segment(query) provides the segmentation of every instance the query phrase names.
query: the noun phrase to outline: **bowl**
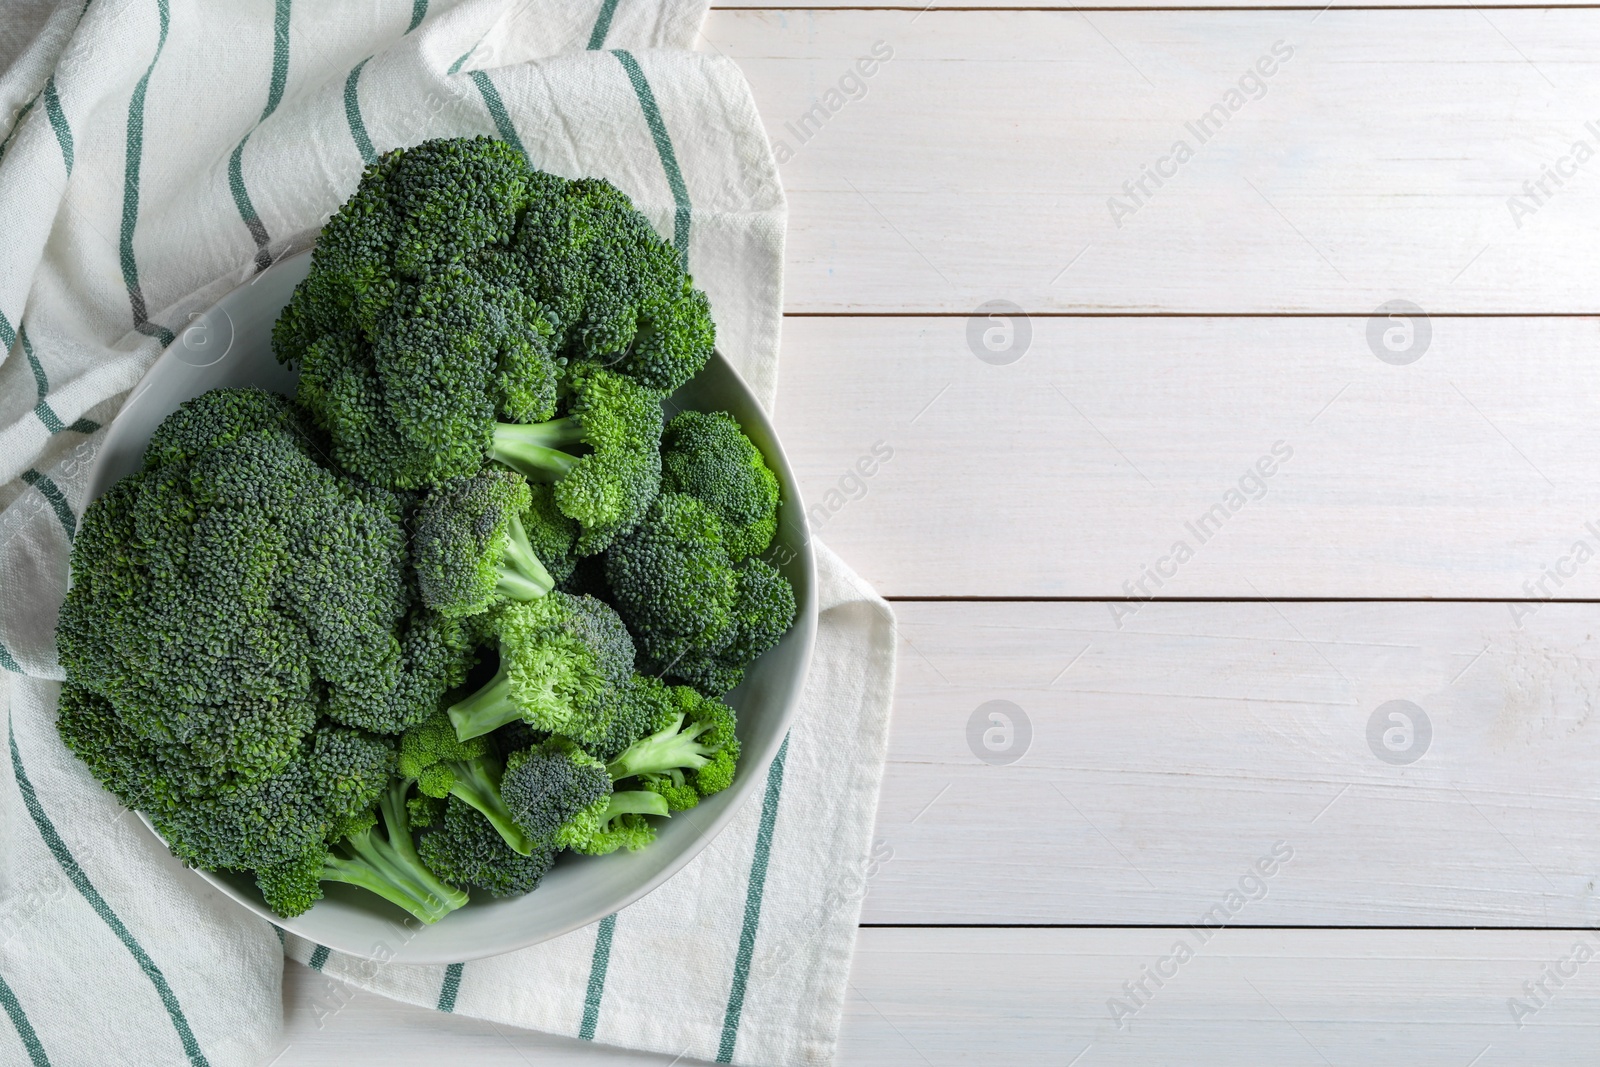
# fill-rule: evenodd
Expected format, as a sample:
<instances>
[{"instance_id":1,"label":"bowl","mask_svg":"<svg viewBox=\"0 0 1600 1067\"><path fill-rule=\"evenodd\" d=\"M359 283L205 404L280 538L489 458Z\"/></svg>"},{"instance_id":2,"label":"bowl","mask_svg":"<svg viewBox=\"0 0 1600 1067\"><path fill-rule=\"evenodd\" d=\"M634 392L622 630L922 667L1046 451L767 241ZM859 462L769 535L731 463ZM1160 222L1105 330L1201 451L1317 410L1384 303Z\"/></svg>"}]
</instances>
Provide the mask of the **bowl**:
<instances>
[{"instance_id":1,"label":"bowl","mask_svg":"<svg viewBox=\"0 0 1600 1067\"><path fill-rule=\"evenodd\" d=\"M779 643L749 668L743 682L725 698L736 709L743 756L732 787L661 823L657 840L643 850L594 857L563 853L534 893L498 899L474 890L470 903L431 926L423 926L387 902L350 886L325 882L325 897L304 914L285 920L266 906L249 873L194 871L195 875L255 914L317 944L365 958L420 964L457 963L523 948L583 927L643 897L681 869L717 835L761 787L798 708L816 630L815 567L796 481L767 415L722 354L714 352L702 373L668 400L668 409L728 410L762 451L781 488L774 560L795 588L797 620ZM161 421L184 401L217 387L255 386L293 395L296 375L276 362L269 343L272 324L310 267L310 252L284 258L192 319L134 389L109 428L90 475L90 500L139 466L148 440Z\"/></svg>"}]
</instances>

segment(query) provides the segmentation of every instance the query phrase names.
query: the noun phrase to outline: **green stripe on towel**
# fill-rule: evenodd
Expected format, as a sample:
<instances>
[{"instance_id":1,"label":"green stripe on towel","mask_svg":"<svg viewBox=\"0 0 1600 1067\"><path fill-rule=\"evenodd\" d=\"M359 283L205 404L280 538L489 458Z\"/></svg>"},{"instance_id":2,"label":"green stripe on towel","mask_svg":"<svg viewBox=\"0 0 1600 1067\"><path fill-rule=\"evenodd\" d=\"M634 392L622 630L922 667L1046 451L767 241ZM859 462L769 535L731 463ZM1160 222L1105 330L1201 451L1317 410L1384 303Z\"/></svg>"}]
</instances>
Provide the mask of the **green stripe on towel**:
<instances>
[{"instance_id":1,"label":"green stripe on towel","mask_svg":"<svg viewBox=\"0 0 1600 1067\"><path fill-rule=\"evenodd\" d=\"M15 737L13 724L8 723L9 746L15 778L25 804L42 838L70 880L134 958L153 985L165 1007L192 1067L209 1067L209 1062L201 1051L176 997L161 971L92 884L75 859L44 810L23 765Z\"/></svg>"},{"instance_id":2,"label":"green stripe on towel","mask_svg":"<svg viewBox=\"0 0 1600 1067\"><path fill-rule=\"evenodd\" d=\"M453 1013L464 968L464 963L454 963L447 966L441 985L441 989L437 1004L437 1010L447 1013Z\"/></svg>"},{"instance_id":3,"label":"green stripe on towel","mask_svg":"<svg viewBox=\"0 0 1600 1067\"><path fill-rule=\"evenodd\" d=\"M34 1067L49 1067L50 1062L32 1026L14 993L2 974L0 974L0 1002L4 1007L26 1050Z\"/></svg>"},{"instance_id":4,"label":"green stripe on towel","mask_svg":"<svg viewBox=\"0 0 1600 1067\"><path fill-rule=\"evenodd\" d=\"M48 378L34 351L24 325L17 333L36 383L37 403L33 411L49 432L53 434L67 428L47 402L48 388Z\"/></svg>"},{"instance_id":5,"label":"green stripe on towel","mask_svg":"<svg viewBox=\"0 0 1600 1067\"><path fill-rule=\"evenodd\" d=\"M22 480L39 491L52 506L66 533L69 541L75 539L75 516L65 496L50 478L33 468L29 468L22 473Z\"/></svg>"},{"instance_id":6,"label":"green stripe on towel","mask_svg":"<svg viewBox=\"0 0 1600 1067\"><path fill-rule=\"evenodd\" d=\"M321 972L330 954L330 950L328 947L318 944L315 948L309 959L308 964L312 969Z\"/></svg>"},{"instance_id":7,"label":"green stripe on towel","mask_svg":"<svg viewBox=\"0 0 1600 1067\"><path fill-rule=\"evenodd\" d=\"M255 266L258 273L271 266L272 259L267 249L269 235L254 206L243 180L242 153L253 130L244 135L231 154L228 171L229 187L239 213L256 246ZM288 63L290 0L276 0L274 23L274 50L272 71L267 100L257 126L271 115L281 101L286 83Z\"/></svg>"},{"instance_id":8,"label":"green stripe on towel","mask_svg":"<svg viewBox=\"0 0 1600 1067\"><path fill-rule=\"evenodd\" d=\"M596 1031L601 1003L603 996L616 921L616 913L612 913L601 920L598 926L589 979L585 999L584 1012L578 1037L583 1040L592 1041Z\"/></svg>"},{"instance_id":9,"label":"green stripe on towel","mask_svg":"<svg viewBox=\"0 0 1600 1067\"><path fill-rule=\"evenodd\" d=\"M405 32L409 33L417 27L426 16L428 9L428 0L414 0L411 20Z\"/></svg>"},{"instance_id":10,"label":"green stripe on towel","mask_svg":"<svg viewBox=\"0 0 1600 1067\"><path fill-rule=\"evenodd\" d=\"M52 74L47 81L44 91L47 116L55 133L62 152L66 173L69 178L73 169L74 157L73 137L63 111Z\"/></svg>"},{"instance_id":11,"label":"green stripe on towel","mask_svg":"<svg viewBox=\"0 0 1600 1067\"><path fill-rule=\"evenodd\" d=\"M601 49L607 36L618 4L618 0L603 0L587 46L587 50L597 50Z\"/></svg>"},{"instance_id":12,"label":"green stripe on towel","mask_svg":"<svg viewBox=\"0 0 1600 1067\"><path fill-rule=\"evenodd\" d=\"M346 79L343 98L347 120L353 139L365 165L370 165L376 162L378 157L366 130L359 106L358 86L360 73L371 57L370 56L355 65Z\"/></svg>"},{"instance_id":13,"label":"green stripe on towel","mask_svg":"<svg viewBox=\"0 0 1600 1067\"><path fill-rule=\"evenodd\" d=\"M0 667L13 673L21 674L25 673L7 648L2 644L0 644Z\"/></svg>"},{"instance_id":14,"label":"green stripe on towel","mask_svg":"<svg viewBox=\"0 0 1600 1067\"><path fill-rule=\"evenodd\" d=\"M749 880L743 925L716 1063L730 1063L736 1042L759 923L772 839L782 788L788 740L787 734L769 770Z\"/></svg>"},{"instance_id":15,"label":"green stripe on towel","mask_svg":"<svg viewBox=\"0 0 1600 1067\"><path fill-rule=\"evenodd\" d=\"M527 159L527 154L500 96L489 76L484 71L470 71L469 75L477 87L493 120L500 138L513 147Z\"/></svg>"},{"instance_id":16,"label":"green stripe on towel","mask_svg":"<svg viewBox=\"0 0 1600 1067\"><path fill-rule=\"evenodd\" d=\"M691 206L685 182L669 135L652 90L635 58L627 51L618 49L612 51L625 70L634 89L653 139L675 201L674 247L678 250L681 265L687 271L689 234L691 219Z\"/></svg>"},{"instance_id":17,"label":"green stripe on towel","mask_svg":"<svg viewBox=\"0 0 1600 1067\"><path fill-rule=\"evenodd\" d=\"M169 346L175 338L169 330L149 320L144 296L141 289L133 246L133 239L138 217L144 110L149 81L163 50L168 34L170 18L168 0L157 0L160 27L157 48L147 69L136 85L130 100L127 124L123 208L119 246L121 266L135 327L138 331L159 339L163 347Z\"/></svg>"}]
</instances>

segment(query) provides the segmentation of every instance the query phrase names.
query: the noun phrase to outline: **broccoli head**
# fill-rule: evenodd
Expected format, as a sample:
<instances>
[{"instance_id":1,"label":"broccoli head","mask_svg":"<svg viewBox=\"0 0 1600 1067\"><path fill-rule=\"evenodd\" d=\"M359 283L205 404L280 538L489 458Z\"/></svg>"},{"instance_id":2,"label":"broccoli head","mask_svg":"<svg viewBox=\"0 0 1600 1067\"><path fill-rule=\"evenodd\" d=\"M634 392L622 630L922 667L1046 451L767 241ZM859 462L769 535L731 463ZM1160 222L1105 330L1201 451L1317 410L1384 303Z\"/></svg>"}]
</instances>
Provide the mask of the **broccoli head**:
<instances>
[{"instance_id":1,"label":"broccoli head","mask_svg":"<svg viewBox=\"0 0 1600 1067\"><path fill-rule=\"evenodd\" d=\"M575 548L579 555L593 555L636 526L659 490L661 470L660 441L663 417L659 397L629 379L604 369L581 365L570 376L567 414L560 419L534 424L496 423L487 455L533 480L553 483L553 499L558 510L581 527Z\"/></svg>"},{"instance_id":2,"label":"broccoli head","mask_svg":"<svg viewBox=\"0 0 1600 1067\"><path fill-rule=\"evenodd\" d=\"M544 185L520 224L512 245L526 264L527 289L560 325L558 350L571 361L603 364L663 395L673 392L702 368L714 345L715 332L706 295L694 287L676 250L660 237L628 197L604 180L587 178Z\"/></svg>"},{"instance_id":3,"label":"broccoli head","mask_svg":"<svg viewBox=\"0 0 1600 1067\"><path fill-rule=\"evenodd\" d=\"M777 529L778 482L759 451L728 412L684 411L673 419L662 438L663 489L699 498L723 523L723 542L731 558L737 561L767 550Z\"/></svg>"},{"instance_id":4,"label":"broccoli head","mask_svg":"<svg viewBox=\"0 0 1600 1067\"><path fill-rule=\"evenodd\" d=\"M586 854L605 854L624 847L634 851L653 841L656 832L644 815L669 815L667 800L648 789L615 793L607 766L566 738L553 737L541 744L510 755L501 789L513 816L533 840L558 849L567 848Z\"/></svg>"},{"instance_id":5,"label":"broccoli head","mask_svg":"<svg viewBox=\"0 0 1600 1067\"><path fill-rule=\"evenodd\" d=\"M441 712L409 730L401 737L398 764L401 775L417 779L420 794L440 798L453 795L479 811L513 850L524 856L533 853L532 843L513 821L500 794L502 762L486 736L463 741L458 738L448 716Z\"/></svg>"},{"instance_id":6,"label":"broccoli head","mask_svg":"<svg viewBox=\"0 0 1600 1067\"><path fill-rule=\"evenodd\" d=\"M407 600L400 570L404 543L395 497L323 469L309 456L286 403L252 390L218 390L187 402L158 429L142 469L121 481L88 508L73 547L72 582L55 633L66 680L105 699L134 735L181 749L205 788L268 777L287 765L320 712L356 723L367 706L390 699L404 666L396 630Z\"/></svg>"},{"instance_id":7,"label":"broccoli head","mask_svg":"<svg viewBox=\"0 0 1600 1067\"><path fill-rule=\"evenodd\" d=\"M536 601L507 604L493 611L488 622L498 638L500 662L496 673L482 688L449 708L449 718L462 741L482 736L519 719L538 729L581 740L592 740L604 734L614 703L632 675L635 650L626 626L609 606L595 598L554 592Z\"/></svg>"},{"instance_id":8,"label":"broccoli head","mask_svg":"<svg viewBox=\"0 0 1600 1067\"><path fill-rule=\"evenodd\" d=\"M536 888L552 864L556 851L549 847L533 848L527 856L509 848L504 837L478 809L458 797L452 796L446 802L436 823L419 840L418 849L423 862L445 882L461 888L480 887L498 897L529 892Z\"/></svg>"},{"instance_id":9,"label":"broccoli head","mask_svg":"<svg viewBox=\"0 0 1600 1067\"><path fill-rule=\"evenodd\" d=\"M321 883L331 881L353 885L381 897L425 923L433 923L468 902L468 894L443 882L421 859L409 824L407 797L411 783L407 778L391 781L378 797L376 809L368 808L353 813L337 827L330 844L304 852L281 864L256 870L257 882L268 904L281 915L291 917L304 911L322 897Z\"/></svg>"},{"instance_id":10,"label":"broccoli head","mask_svg":"<svg viewBox=\"0 0 1600 1067\"><path fill-rule=\"evenodd\" d=\"M657 399L688 380L708 357L714 338L708 303L683 272L677 256L622 194L604 182L567 180L530 169L518 153L497 140L464 138L432 141L391 152L367 169L354 195L323 230L309 270L273 329L276 358L301 370L298 397L328 437L333 458L357 475L390 489L415 488L474 473L504 425L550 421L563 395L579 397L568 417L598 425L600 400L582 401L584 375L603 366ZM640 512L654 491L654 458L641 453L624 466L611 453L588 465L579 480L605 483L568 490L561 510L584 524L595 552L615 533L629 499ZM602 431L583 429L585 444Z\"/></svg>"},{"instance_id":11,"label":"broccoli head","mask_svg":"<svg viewBox=\"0 0 1600 1067\"><path fill-rule=\"evenodd\" d=\"M635 533L619 541L606 555L606 578L618 610L637 640L644 670L687 681L710 692L723 693L737 685L748 665L779 640L794 620L796 605L792 586L769 562L753 557L736 564L726 549L724 525L700 499L676 492L662 492Z\"/></svg>"},{"instance_id":12,"label":"broccoli head","mask_svg":"<svg viewBox=\"0 0 1600 1067\"><path fill-rule=\"evenodd\" d=\"M479 614L500 600L533 600L548 593L556 582L533 546L528 527L539 530L541 544L558 547L564 533L570 545L572 521L544 510L534 512L529 487L520 475L504 470L486 469L471 477L453 479L433 489L413 513L412 561L421 598L429 607L445 615L459 617ZM546 523L558 526L556 531L543 530Z\"/></svg>"},{"instance_id":13,"label":"broccoli head","mask_svg":"<svg viewBox=\"0 0 1600 1067\"><path fill-rule=\"evenodd\" d=\"M608 772L614 780L637 778L644 788L659 794L672 812L694 807L700 799L727 788L732 781L740 751L734 711L719 699L704 696L686 685L669 689L669 718L657 724L653 732L630 745L608 764Z\"/></svg>"}]
</instances>

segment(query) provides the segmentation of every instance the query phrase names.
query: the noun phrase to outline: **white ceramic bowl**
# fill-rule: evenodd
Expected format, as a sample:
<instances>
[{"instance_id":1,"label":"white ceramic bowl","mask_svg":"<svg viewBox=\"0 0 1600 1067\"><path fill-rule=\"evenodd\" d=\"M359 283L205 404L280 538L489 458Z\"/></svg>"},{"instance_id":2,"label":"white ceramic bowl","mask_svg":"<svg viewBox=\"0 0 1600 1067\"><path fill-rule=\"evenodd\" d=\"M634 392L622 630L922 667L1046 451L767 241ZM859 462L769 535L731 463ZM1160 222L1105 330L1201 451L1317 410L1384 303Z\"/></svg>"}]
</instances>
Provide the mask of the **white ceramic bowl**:
<instances>
[{"instance_id":1,"label":"white ceramic bowl","mask_svg":"<svg viewBox=\"0 0 1600 1067\"><path fill-rule=\"evenodd\" d=\"M657 841L639 852L587 857L564 853L534 893L500 899L476 890L470 903L432 926L420 927L400 910L374 896L341 884L326 883L326 897L302 916L283 920L266 907L249 874L195 873L246 908L296 934L331 948L360 956L409 963L442 963L472 960L532 945L587 925L641 898L687 864L763 786L770 765L797 711L816 629L815 569L797 484L766 414L721 354L714 354L704 370L669 401L669 408L730 411L762 451L782 487L776 557L796 592L798 618L783 639L749 669L742 684L726 698L738 712L743 754L733 786L662 823ZM91 500L139 466L148 438L163 419L186 400L217 387L256 386L293 395L295 376L277 363L270 350L271 325L309 268L309 252L287 258L224 297L209 312L195 318L136 386L109 429L91 476Z\"/></svg>"}]
</instances>

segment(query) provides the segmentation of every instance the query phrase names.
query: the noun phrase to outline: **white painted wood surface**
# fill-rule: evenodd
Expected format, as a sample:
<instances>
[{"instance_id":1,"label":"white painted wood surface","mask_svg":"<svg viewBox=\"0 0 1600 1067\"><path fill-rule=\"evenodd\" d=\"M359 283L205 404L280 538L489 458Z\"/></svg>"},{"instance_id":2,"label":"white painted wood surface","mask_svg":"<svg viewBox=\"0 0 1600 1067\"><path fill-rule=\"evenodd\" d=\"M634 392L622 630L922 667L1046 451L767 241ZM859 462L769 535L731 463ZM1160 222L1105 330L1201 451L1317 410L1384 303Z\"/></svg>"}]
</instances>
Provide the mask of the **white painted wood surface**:
<instances>
[{"instance_id":1,"label":"white painted wood surface","mask_svg":"<svg viewBox=\"0 0 1600 1067\"><path fill-rule=\"evenodd\" d=\"M1526 591L1581 538L1600 553L1600 486L1592 461L1600 451L1600 330L1586 318L1435 318L1427 350L1410 366L1382 363L1367 345L1368 318L1031 318L1031 347L1010 366L984 364L969 349L967 317L788 318L777 425L794 463L816 532L888 596L1035 596L1600 597L1600 563L1565 567L1572 575ZM1189 530L1279 444L1293 453L1266 479L1250 478L1224 524ZM1182 539L1195 554L1159 586L1138 580ZM880 440L894 453L866 478L854 466Z\"/></svg>"},{"instance_id":2,"label":"white painted wood surface","mask_svg":"<svg viewBox=\"0 0 1600 1067\"><path fill-rule=\"evenodd\" d=\"M1575 943L1600 953L1597 925L1597 605L1532 600L1600 598L1600 494L1590 470L1599 442L1594 226L1600 189L1590 160L1518 222L1507 203L1582 137L1597 147L1600 10L1451 7L1404 10L1144 11L802 10L714 10L703 41L742 65L784 157L792 217L779 424L821 536L889 596L969 600L898 603L902 666L877 835L893 850L865 898L863 927L847 1002L840 1064L1541 1064L1591 1061L1600 1050L1598 962L1572 963ZM412 1008L345 990L292 963L286 966L287 1045L277 1064L660 1064L668 1061ZM1119 229L1106 205L1280 39L1295 52ZM982 362L969 341L969 315L990 299L1019 304L1032 340L1015 363ZM1421 305L1431 338L1415 363L1383 362L1367 337L1374 308L1396 298ZM1026 715L1032 738L1015 764L981 763L967 738L974 711L1007 700ZM1382 760L1368 735L1373 712L1391 700L1412 701L1428 721L1427 752L1411 764ZM797 137L791 129L880 40L894 52L848 101ZM1229 511L1227 493L1280 440L1291 449L1257 498ZM1196 952L1158 989L1146 978L1181 938ZM1204 541L1185 526L1220 502L1228 516ZM1138 1010L1117 1027L1111 999ZM1183 539L1193 558L1161 563ZM862 464L879 441L894 457Z\"/></svg>"},{"instance_id":3,"label":"white painted wood surface","mask_svg":"<svg viewBox=\"0 0 1600 1067\"><path fill-rule=\"evenodd\" d=\"M1600 163L1592 159L1518 226L1506 202L1583 137L1596 148L1591 87L1600 75L1600 27L1591 10L1487 10L1467 7L1436 11L1070 12L767 11L714 13L703 30L707 45L737 60L753 86L770 133L793 153L781 168L791 208L786 293L793 312L967 312L990 299L1007 299L1030 311L1344 312L1364 315L1388 299L1407 298L1429 311L1585 312L1597 308L1591 279L1600 258L1587 224L1600 204ZM1279 41L1294 54L1203 143L1187 126L1227 95ZM1195 153L1130 216L1114 224L1107 202L1181 140ZM880 40L893 51L859 96L795 135L805 115Z\"/></svg>"}]
</instances>

